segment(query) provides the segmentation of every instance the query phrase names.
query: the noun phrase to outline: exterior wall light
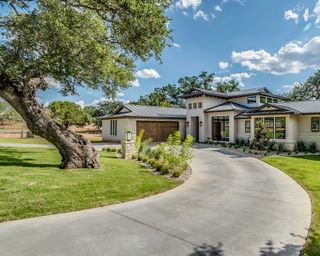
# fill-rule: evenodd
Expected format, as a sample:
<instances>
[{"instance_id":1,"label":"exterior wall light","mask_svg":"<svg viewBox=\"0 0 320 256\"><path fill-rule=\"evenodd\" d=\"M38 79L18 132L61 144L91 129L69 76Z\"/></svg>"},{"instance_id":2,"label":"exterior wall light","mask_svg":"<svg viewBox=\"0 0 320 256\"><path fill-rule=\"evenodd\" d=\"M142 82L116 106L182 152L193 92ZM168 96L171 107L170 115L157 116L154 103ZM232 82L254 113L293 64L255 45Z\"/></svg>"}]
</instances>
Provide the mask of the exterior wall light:
<instances>
[{"instance_id":1,"label":"exterior wall light","mask_svg":"<svg viewBox=\"0 0 320 256\"><path fill-rule=\"evenodd\" d=\"M201 127L202 127L203 122L201 120L199 123L200 128Z\"/></svg>"},{"instance_id":2,"label":"exterior wall light","mask_svg":"<svg viewBox=\"0 0 320 256\"><path fill-rule=\"evenodd\" d=\"M127 132L126 130L126 141L131 141L132 139L132 132L128 130Z\"/></svg>"},{"instance_id":3,"label":"exterior wall light","mask_svg":"<svg viewBox=\"0 0 320 256\"><path fill-rule=\"evenodd\" d=\"M189 127L189 121L187 121L186 124L187 127Z\"/></svg>"}]
</instances>

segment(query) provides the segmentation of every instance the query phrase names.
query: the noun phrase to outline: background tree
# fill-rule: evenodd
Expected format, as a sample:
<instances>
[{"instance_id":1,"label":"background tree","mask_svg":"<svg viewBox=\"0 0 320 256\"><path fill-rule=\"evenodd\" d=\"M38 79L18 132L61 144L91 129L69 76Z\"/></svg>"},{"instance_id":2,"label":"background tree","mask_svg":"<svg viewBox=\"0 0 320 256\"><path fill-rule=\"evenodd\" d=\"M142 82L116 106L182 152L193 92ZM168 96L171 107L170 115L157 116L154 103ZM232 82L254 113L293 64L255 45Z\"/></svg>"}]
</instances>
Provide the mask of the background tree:
<instances>
[{"instance_id":1,"label":"background tree","mask_svg":"<svg viewBox=\"0 0 320 256\"><path fill-rule=\"evenodd\" d=\"M288 98L294 101L313 100L319 100L320 98L320 70L317 70L314 75L308 78L308 79L304 84L300 83L295 84L294 88L286 95Z\"/></svg>"},{"instance_id":2,"label":"background tree","mask_svg":"<svg viewBox=\"0 0 320 256\"><path fill-rule=\"evenodd\" d=\"M239 91L240 89L239 83L236 80L232 79L233 80L222 82L218 82L216 85L216 90L223 93Z\"/></svg>"},{"instance_id":3,"label":"background tree","mask_svg":"<svg viewBox=\"0 0 320 256\"><path fill-rule=\"evenodd\" d=\"M99 168L99 157L89 141L58 124L48 117L44 110L36 100L36 91L48 89L48 80L59 84L64 95L76 93L78 85L102 90L109 98L114 96L119 88L127 88L129 81L134 79L132 74L135 66L134 62L138 57L143 61L153 57L160 61L160 55L165 45L170 33L167 27L168 19L165 15L165 11L170 5L172 1L164 0L143 0L139 1L123 0L110 0L106 1L94 0L39 0L35 1L25 0L2 0L1 6L7 5L11 11L0 16L0 29L1 33L0 48L0 96L10 104L22 117L26 122L29 129L35 134L44 138L56 146L62 156L61 168Z\"/></svg>"},{"instance_id":4,"label":"background tree","mask_svg":"<svg viewBox=\"0 0 320 256\"><path fill-rule=\"evenodd\" d=\"M6 102L4 101L0 101L0 120L3 125L4 120L5 121L21 121L22 119L20 115Z\"/></svg>"},{"instance_id":5,"label":"background tree","mask_svg":"<svg viewBox=\"0 0 320 256\"><path fill-rule=\"evenodd\" d=\"M90 123L90 118L88 114L84 111L83 111L79 105L73 102L67 101L56 101L49 104L48 109L49 116L61 125L62 125L67 128L68 128L73 125L82 126L86 125L86 124Z\"/></svg>"},{"instance_id":6,"label":"background tree","mask_svg":"<svg viewBox=\"0 0 320 256\"><path fill-rule=\"evenodd\" d=\"M214 74L202 71L199 76L190 76L192 77L187 76L183 77L178 80L178 85L172 84L168 84L162 87L155 88L153 92L144 96L140 96L140 98L136 101L132 102L132 104L168 107L181 107L181 108L185 107L184 99L177 97L182 94L186 91L190 89L196 88L205 89L211 90L213 81Z\"/></svg>"},{"instance_id":7,"label":"background tree","mask_svg":"<svg viewBox=\"0 0 320 256\"><path fill-rule=\"evenodd\" d=\"M97 119L97 117L108 115L115 112L119 107L123 105L123 103L119 101L115 100L113 101L105 101L99 102L96 106L92 107L94 108L94 110L92 114L93 121L96 125L97 127L101 127L102 125L102 124L101 120Z\"/></svg>"}]
</instances>

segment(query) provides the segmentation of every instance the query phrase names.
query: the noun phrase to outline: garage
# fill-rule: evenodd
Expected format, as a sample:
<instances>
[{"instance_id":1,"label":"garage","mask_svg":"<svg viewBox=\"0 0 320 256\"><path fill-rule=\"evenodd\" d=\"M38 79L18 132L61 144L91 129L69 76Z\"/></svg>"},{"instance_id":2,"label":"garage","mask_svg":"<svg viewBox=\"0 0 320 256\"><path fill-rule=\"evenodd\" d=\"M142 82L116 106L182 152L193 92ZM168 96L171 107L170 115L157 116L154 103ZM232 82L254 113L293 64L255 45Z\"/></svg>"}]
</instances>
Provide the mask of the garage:
<instances>
[{"instance_id":1,"label":"garage","mask_svg":"<svg viewBox=\"0 0 320 256\"><path fill-rule=\"evenodd\" d=\"M150 138L154 141L158 142L167 140L168 136L176 131L179 131L179 122L167 121L137 121L137 134L139 134L140 130L144 129L144 139Z\"/></svg>"},{"instance_id":2,"label":"garage","mask_svg":"<svg viewBox=\"0 0 320 256\"><path fill-rule=\"evenodd\" d=\"M166 141L169 135L174 133L175 131L179 131L183 140L185 138L186 130L186 109L150 106L135 105L129 104L125 104L118 109L113 113L99 118L102 122L102 137L103 141L120 142L126 138L126 134L129 130L132 134L132 138L136 137L141 129L145 129L144 139L149 138L156 142Z\"/></svg>"}]
</instances>

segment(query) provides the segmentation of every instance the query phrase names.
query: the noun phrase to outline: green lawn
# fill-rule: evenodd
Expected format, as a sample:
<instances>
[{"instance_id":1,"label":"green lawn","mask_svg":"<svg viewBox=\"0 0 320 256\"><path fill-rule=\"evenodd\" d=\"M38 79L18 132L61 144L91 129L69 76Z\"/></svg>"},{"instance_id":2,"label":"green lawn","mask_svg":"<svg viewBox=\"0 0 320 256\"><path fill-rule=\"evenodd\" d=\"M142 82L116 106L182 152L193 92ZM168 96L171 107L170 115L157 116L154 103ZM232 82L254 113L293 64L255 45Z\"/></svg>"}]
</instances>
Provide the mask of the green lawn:
<instances>
[{"instance_id":1,"label":"green lawn","mask_svg":"<svg viewBox=\"0 0 320 256\"><path fill-rule=\"evenodd\" d=\"M147 196L161 192L177 186L179 183L160 176L154 176L147 170L136 162L116 158L113 153L101 153L101 170L62 170L58 168L60 157L57 151L53 149L13 148L0 148L0 222L17 219L72 211L108 205L135 199Z\"/></svg>"},{"instance_id":2,"label":"green lawn","mask_svg":"<svg viewBox=\"0 0 320 256\"><path fill-rule=\"evenodd\" d=\"M275 157L269 157L262 159L267 163L272 165L288 174L290 176L303 186L309 193L310 197L311 196L313 208L313 218L310 232L307 244L302 254L306 256L311 256L320 255L320 156L287 157L282 157L279 156Z\"/></svg>"},{"instance_id":3,"label":"green lawn","mask_svg":"<svg viewBox=\"0 0 320 256\"><path fill-rule=\"evenodd\" d=\"M45 140L40 138L41 139L30 139L24 138L26 139L7 138L0 138L0 143L10 143L17 144L15 143L24 144L50 144L49 142ZM89 140L93 143L103 142L102 141L102 139L100 138L93 138Z\"/></svg>"},{"instance_id":4,"label":"green lawn","mask_svg":"<svg viewBox=\"0 0 320 256\"><path fill-rule=\"evenodd\" d=\"M49 142L43 139L22 139L6 138L0 138L0 143L12 143L17 144L15 143L24 144L49 144Z\"/></svg>"}]
</instances>

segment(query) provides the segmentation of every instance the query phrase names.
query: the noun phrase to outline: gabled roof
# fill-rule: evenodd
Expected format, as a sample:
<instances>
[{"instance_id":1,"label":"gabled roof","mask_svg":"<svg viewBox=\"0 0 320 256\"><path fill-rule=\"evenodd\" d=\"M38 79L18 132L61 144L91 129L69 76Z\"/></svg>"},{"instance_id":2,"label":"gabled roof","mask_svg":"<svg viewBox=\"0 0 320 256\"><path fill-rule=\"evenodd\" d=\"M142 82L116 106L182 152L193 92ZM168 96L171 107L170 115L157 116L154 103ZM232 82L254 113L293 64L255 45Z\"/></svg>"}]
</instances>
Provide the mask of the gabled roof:
<instances>
[{"instance_id":1,"label":"gabled roof","mask_svg":"<svg viewBox=\"0 0 320 256\"><path fill-rule=\"evenodd\" d=\"M171 108L165 107L147 106L139 105L125 104L119 108L112 114L105 116L99 117L99 119L103 119L126 118L144 118L165 119L186 119L186 114L187 110L182 108Z\"/></svg>"},{"instance_id":2,"label":"gabled roof","mask_svg":"<svg viewBox=\"0 0 320 256\"><path fill-rule=\"evenodd\" d=\"M280 99L286 100L287 98L283 96L273 94L272 92L265 87L260 87L262 88L255 88L243 90L240 90L235 92L231 92L223 93L213 90L197 89L198 88L191 89L185 92L184 94L179 97L184 98L186 98L202 96L203 95L208 96L217 97L225 99L229 99L247 96L256 95L262 95Z\"/></svg>"},{"instance_id":3,"label":"gabled roof","mask_svg":"<svg viewBox=\"0 0 320 256\"><path fill-rule=\"evenodd\" d=\"M261 115L282 114L320 114L320 100L314 100L310 101L289 102L273 103L268 103L236 116L236 118L248 118L253 115Z\"/></svg>"},{"instance_id":4,"label":"gabled roof","mask_svg":"<svg viewBox=\"0 0 320 256\"><path fill-rule=\"evenodd\" d=\"M244 106L237 103L231 102L226 102L221 104L204 110L204 112L208 113L209 112L215 112L232 111L248 111L251 109L249 108Z\"/></svg>"}]
</instances>

